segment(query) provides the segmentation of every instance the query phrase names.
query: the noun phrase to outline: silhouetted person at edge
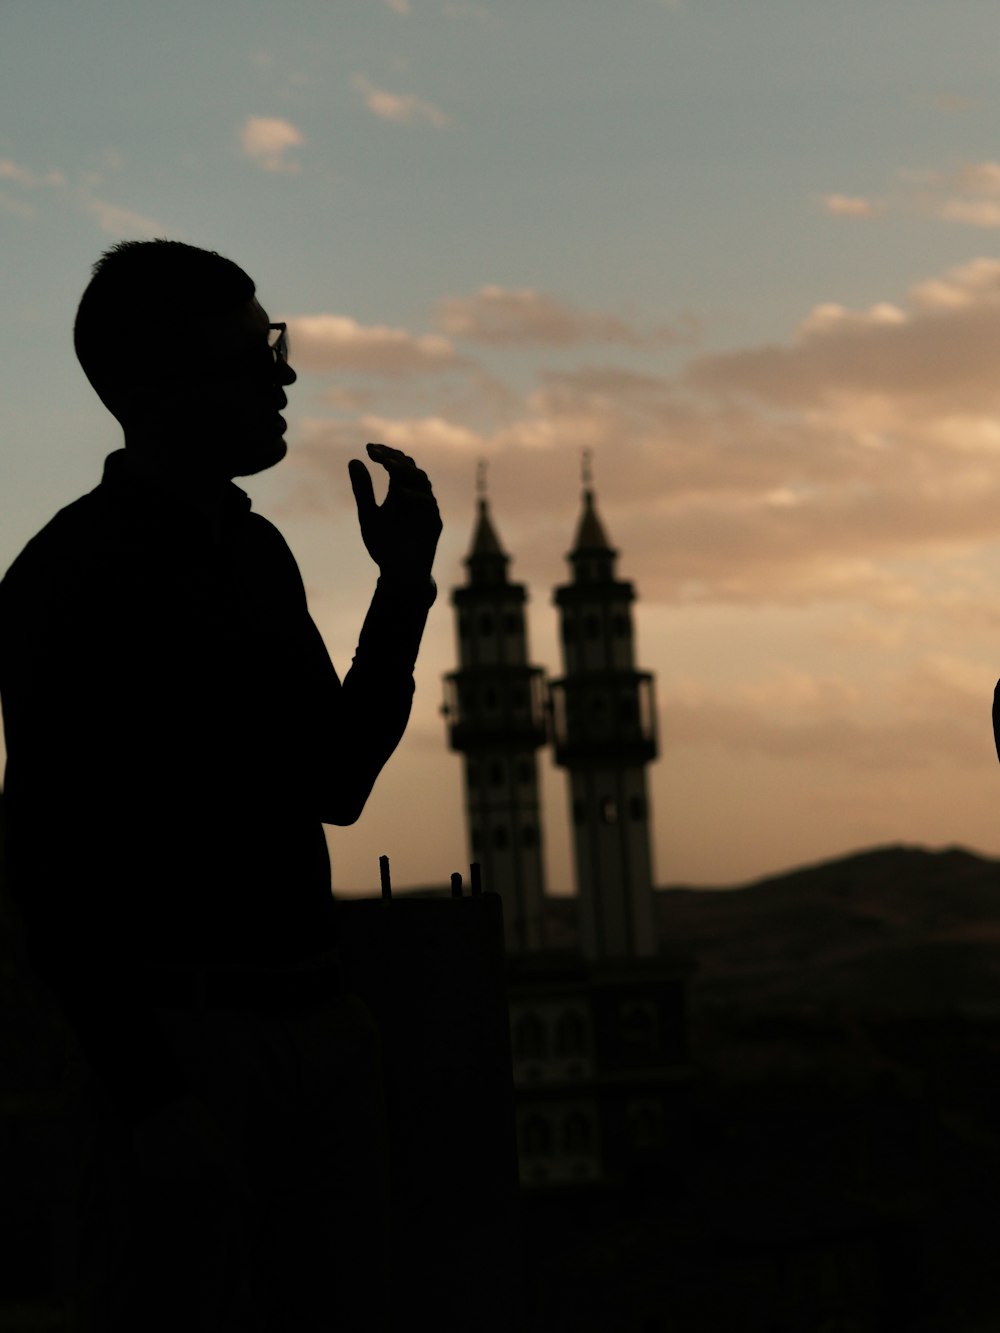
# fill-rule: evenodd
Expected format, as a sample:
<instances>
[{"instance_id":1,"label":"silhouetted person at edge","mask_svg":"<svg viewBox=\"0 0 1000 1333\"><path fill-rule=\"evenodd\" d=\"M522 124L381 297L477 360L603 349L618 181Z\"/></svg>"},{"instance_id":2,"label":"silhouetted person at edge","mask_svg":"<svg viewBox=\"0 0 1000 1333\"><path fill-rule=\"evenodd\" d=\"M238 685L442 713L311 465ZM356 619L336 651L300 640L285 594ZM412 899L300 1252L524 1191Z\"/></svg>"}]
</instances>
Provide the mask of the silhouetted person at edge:
<instances>
[{"instance_id":1,"label":"silhouetted person at edge","mask_svg":"<svg viewBox=\"0 0 1000 1333\"><path fill-rule=\"evenodd\" d=\"M22 918L29 962L58 999L94 1074L95 1167L83 1223L90 1327L104 1330L349 1330L379 1326L386 1183L377 1036L368 1010L344 990L337 957L338 921L322 824L352 824L405 729L411 705L414 661L434 590L431 568L441 523L428 478L401 451L369 444L369 457L388 471L387 499L377 506L365 463L349 463L362 536L380 574L350 671L341 683L310 617L297 565L279 533L230 480L269 468L285 456L285 388L294 382L283 326L270 324L249 277L228 259L175 242L123 242L100 259L76 315L75 344L84 372L125 431L125 448L108 456L100 486L60 512L27 546L0 585L0 677L9 760L6 779L12 892Z\"/></svg>"}]
</instances>

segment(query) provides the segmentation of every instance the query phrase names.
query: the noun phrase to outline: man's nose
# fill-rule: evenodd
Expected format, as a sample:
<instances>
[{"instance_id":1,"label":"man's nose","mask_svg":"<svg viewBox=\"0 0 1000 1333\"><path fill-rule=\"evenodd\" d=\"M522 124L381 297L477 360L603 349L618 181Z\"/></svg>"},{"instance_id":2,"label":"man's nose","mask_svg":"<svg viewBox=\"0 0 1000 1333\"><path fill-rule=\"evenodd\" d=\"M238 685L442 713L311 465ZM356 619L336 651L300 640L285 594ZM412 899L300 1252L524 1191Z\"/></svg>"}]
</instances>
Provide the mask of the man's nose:
<instances>
[{"instance_id":1,"label":"man's nose","mask_svg":"<svg viewBox=\"0 0 1000 1333\"><path fill-rule=\"evenodd\" d=\"M280 362L277 367L277 374L278 382L282 385L290 385L296 382L297 376L295 372L287 362Z\"/></svg>"}]
</instances>

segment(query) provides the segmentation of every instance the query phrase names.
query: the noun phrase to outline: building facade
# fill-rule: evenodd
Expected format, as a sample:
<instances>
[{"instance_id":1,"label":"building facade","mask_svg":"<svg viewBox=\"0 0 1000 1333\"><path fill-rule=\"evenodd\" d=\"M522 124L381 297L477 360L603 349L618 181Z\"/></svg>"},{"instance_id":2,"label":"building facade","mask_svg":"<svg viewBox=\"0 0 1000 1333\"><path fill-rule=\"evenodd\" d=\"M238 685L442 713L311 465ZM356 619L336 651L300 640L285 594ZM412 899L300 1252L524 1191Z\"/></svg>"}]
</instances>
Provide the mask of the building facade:
<instances>
[{"instance_id":1,"label":"building facade","mask_svg":"<svg viewBox=\"0 0 1000 1333\"><path fill-rule=\"evenodd\" d=\"M504 900L508 995L520 1182L524 1189L611 1185L652 1173L676 1148L691 1073L686 1061L684 1006L685 962L666 955L656 929L647 769L657 753L653 676L636 668L632 583L616 578L616 558L597 511L595 494L585 477L582 511L568 559L572 578L554 592L562 642L563 673L547 685L541 668L528 664L524 587L508 580L509 558L501 547L484 495L480 495L464 585L453 591L460 665L445 681L450 746L463 756L470 859L481 864L484 884ZM537 754L547 744L568 778L577 908L575 947L555 948L546 927L551 901L544 892L542 814L538 793Z\"/></svg>"}]
</instances>

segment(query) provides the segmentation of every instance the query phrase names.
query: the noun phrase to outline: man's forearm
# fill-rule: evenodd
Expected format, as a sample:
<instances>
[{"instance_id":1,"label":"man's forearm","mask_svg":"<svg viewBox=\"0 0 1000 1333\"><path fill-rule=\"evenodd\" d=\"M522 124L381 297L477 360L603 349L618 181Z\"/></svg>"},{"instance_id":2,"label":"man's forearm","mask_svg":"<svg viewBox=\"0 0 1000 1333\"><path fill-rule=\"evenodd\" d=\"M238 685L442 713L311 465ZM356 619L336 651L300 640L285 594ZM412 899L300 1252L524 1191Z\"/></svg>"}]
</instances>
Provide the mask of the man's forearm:
<instances>
[{"instance_id":1,"label":"man's forearm","mask_svg":"<svg viewBox=\"0 0 1000 1333\"><path fill-rule=\"evenodd\" d=\"M347 825L358 818L379 774L404 733L410 714L414 689L413 671L429 609L437 592L429 578L416 584L402 580L380 578L361 632L353 662L341 689L337 742L335 791L328 790L323 821Z\"/></svg>"}]
</instances>

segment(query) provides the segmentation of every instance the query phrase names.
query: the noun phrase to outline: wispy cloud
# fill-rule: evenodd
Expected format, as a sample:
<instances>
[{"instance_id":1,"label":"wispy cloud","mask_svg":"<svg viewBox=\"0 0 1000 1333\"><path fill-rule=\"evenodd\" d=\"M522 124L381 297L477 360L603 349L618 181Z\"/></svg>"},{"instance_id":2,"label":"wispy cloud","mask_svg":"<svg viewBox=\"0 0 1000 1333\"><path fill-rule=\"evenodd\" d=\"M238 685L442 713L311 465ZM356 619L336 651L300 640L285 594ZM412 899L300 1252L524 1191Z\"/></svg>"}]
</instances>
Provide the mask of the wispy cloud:
<instances>
[{"instance_id":1,"label":"wispy cloud","mask_svg":"<svg viewBox=\"0 0 1000 1333\"><path fill-rule=\"evenodd\" d=\"M291 121L282 118L255 116L249 116L243 125L240 137L244 154L259 167L270 172L294 173L300 171L300 164L288 157L289 152L305 143L303 134Z\"/></svg>"},{"instance_id":2,"label":"wispy cloud","mask_svg":"<svg viewBox=\"0 0 1000 1333\"><path fill-rule=\"evenodd\" d=\"M332 314L292 316L288 321L295 366L309 371L320 372L352 371L392 378L446 371L469 363L459 356L450 341L438 335L417 335L402 329L377 325L364 325L347 316Z\"/></svg>"},{"instance_id":3,"label":"wispy cloud","mask_svg":"<svg viewBox=\"0 0 1000 1333\"><path fill-rule=\"evenodd\" d=\"M86 196L83 200L84 207L97 221L99 226L106 234L122 239L141 237L147 239L164 235L165 230L162 225L151 218L136 211L92 196Z\"/></svg>"},{"instance_id":4,"label":"wispy cloud","mask_svg":"<svg viewBox=\"0 0 1000 1333\"><path fill-rule=\"evenodd\" d=\"M875 217L884 211L885 206L882 201L874 201L865 197L831 193L819 196L820 203L824 210L831 215L865 219Z\"/></svg>"},{"instance_id":5,"label":"wispy cloud","mask_svg":"<svg viewBox=\"0 0 1000 1333\"><path fill-rule=\"evenodd\" d=\"M1000 163L990 160L963 163L948 171L903 169L897 175L902 184L890 190L884 199L872 200L864 196L830 193L817 196L822 208L831 215L855 218L871 218L888 211L921 215L947 222L982 228L1000 228Z\"/></svg>"},{"instance_id":6,"label":"wispy cloud","mask_svg":"<svg viewBox=\"0 0 1000 1333\"><path fill-rule=\"evenodd\" d=\"M611 365L540 371L535 387L488 427L472 413L455 413L429 379L422 409L392 412L385 394L370 394L353 422L313 423L309 443L311 465L322 466L328 448L337 460L346 435L383 439L427 460L443 498L467 496L471 461L484 455L495 462L494 476L518 479L512 531L526 566L548 559L548 515L564 503L582 447L593 451L610 530L627 534L630 556L644 573L644 596L664 601L785 605L834 604L909 611L926 599L929 574L913 573L913 561L939 567L942 552L970 551L995 541L1000 503L1000 386L994 349L1000 344L1000 261L986 257L920 282L901 298L854 311L831 301L809 312L788 341L693 357L677 374L651 374ZM402 330L360 332L341 316L326 354L327 364L397 375L456 364L452 345L434 349Z\"/></svg>"},{"instance_id":7,"label":"wispy cloud","mask_svg":"<svg viewBox=\"0 0 1000 1333\"><path fill-rule=\"evenodd\" d=\"M530 344L559 347L595 342L616 343L634 347L667 343L691 343L696 333L696 323L692 316L683 317L676 326L660 326L647 332L614 315L587 310L530 288L508 289L488 284L470 296L446 298L439 303L437 317L439 327L451 336L492 344Z\"/></svg>"},{"instance_id":8,"label":"wispy cloud","mask_svg":"<svg viewBox=\"0 0 1000 1333\"><path fill-rule=\"evenodd\" d=\"M410 0L384 0L385 5L394 12L402 16L408 16L411 12L411 5Z\"/></svg>"},{"instance_id":9,"label":"wispy cloud","mask_svg":"<svg viewBox=\"0 0 1000 1333\"><path fill-rule=\"evenodd\" d=\"M130 208L113 203L95 194L95 190L105 182L101 173L84 174L73 184L63 171L51 168L43 173L8 159L0 159L0 179L28 191L50 190L70 200L96 220L102 232L120 238L133 236L150 237L164 234L164 228L152 218ZM29 220L36 216L36 206L27 199L5 195L0 202L0 208L12 215ZM105 150L105 160L113 171L121 167L121 157L112 150Z\"/></svg>"},{"instance_id":10,"label":"wispy cloud","mask_svg":"<svg viewBox=\"0 0 1000 1333\"><path fill-rule=\"evenodd\" d=\"M51 187L63 186L67 183L65 175L59 171L51 169L43 173L38 173L9 159L0 159L0 180L8 180L30 189L46 186Z\"/></svg>"},{"instance_id":11,"label":"wispy cloud","mask_svg":"<svg viewBox=\"0 0 1000 1333\"><path fill-rule=\"evenodd\" d=\"M377 87L362 75L358 74L353 78L353 86L361 94L368 109L380 119L400 124L407 124L423 122L440 129L449 124L449 117L437 107L415 95L393 93Z\"/></svg>"}]
</instances>

